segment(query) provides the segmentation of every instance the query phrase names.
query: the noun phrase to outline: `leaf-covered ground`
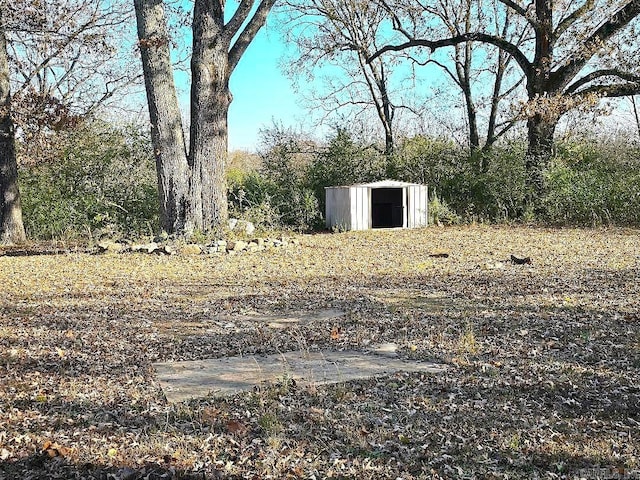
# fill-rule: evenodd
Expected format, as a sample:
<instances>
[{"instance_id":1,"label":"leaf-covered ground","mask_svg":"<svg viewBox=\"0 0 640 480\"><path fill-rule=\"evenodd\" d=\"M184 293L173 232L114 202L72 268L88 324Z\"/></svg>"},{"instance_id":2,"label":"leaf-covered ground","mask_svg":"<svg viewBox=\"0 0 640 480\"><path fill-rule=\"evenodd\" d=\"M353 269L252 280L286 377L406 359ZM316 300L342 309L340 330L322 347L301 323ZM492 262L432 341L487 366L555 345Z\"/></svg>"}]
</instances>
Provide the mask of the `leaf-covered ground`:
<instances>
[{"instance_id":1,"label":"leaf-covered ground","mask_svg":"<svg viewBox=\"0 0 640 480\"><path fill-rule=\"evenodd\" d=\"M214 257L80 254L0 257L0 479L61 478L148 479L163 478L392 478L596 478L605 474L640 478L640 232L636 230L560 230L531 228L465 227L302 236L298 246L262 254ZM153 371L152 362L305 349L362 349L379 342L397 342L400 356L443 362L449 366L444 375L404 374L358 382L301 389L283 379L282 384L225 399L207 398L175 405L167 404ZM228 315L325 309L336 308L348 312L340 325L315 322L277 331L245 320L229 321ZM531 256L532 265L513 265L509 255ZM449 258L428 256L448 251Z\"/></svg>"}]
</instances>

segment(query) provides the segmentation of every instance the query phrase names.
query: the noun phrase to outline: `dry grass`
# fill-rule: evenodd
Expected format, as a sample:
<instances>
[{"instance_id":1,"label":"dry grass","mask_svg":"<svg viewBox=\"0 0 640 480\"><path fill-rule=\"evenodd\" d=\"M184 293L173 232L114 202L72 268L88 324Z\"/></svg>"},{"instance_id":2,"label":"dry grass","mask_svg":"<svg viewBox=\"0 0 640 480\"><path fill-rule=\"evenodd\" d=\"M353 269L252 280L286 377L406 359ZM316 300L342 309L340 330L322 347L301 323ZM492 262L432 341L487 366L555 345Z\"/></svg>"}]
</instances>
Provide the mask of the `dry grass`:
<instances>
[{"instance_id":1,"label":"dry grass","mask_svg":"<svg viewBox=\"0 0 640 480\"><path fill-rule=\"evenodd\" d=\"M531 228L465 227L414 231L383 231L300 237L302 246L261 255L218 257L93 256L81 254L0 258L0 478L398 478L572 478L589 467L640 469L640 256L640 232L633 230L550 230ZM370 343L398 342L401 355L449 363L447 376L409 374L300 391L287 384L226 399L209 398L168 406L155 378L151 362L304 349L365 349ZM340 308L348 313L336 337L334 325L316 322L274 330L248 321L228 322L229 315L323 309ZM532 257L533 265L516 266L508 262L510 254ZM449 259L428 257L434 251L449 251Z\"/></svg>"}]
</instances>

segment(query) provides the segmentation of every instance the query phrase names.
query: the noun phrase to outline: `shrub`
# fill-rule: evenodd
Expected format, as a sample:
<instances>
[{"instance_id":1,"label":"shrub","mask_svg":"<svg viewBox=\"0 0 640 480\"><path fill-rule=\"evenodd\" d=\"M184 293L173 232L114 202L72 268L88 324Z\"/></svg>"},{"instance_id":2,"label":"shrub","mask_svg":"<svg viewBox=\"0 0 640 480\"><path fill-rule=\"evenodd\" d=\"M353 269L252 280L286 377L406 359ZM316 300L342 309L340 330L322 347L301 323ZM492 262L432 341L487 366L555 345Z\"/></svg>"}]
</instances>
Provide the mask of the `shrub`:
<instances>
[{"instance_id":1,"label":"shrub","mask_svg":"<svg viewBox=\"0 0 640 480\"><path fill-rule=\"evenodd\" d=\"M386 160L380 152L371 146L357 142L346 129L338 128L334 136L329 138L327 145L314 159L310 166L307 176L307 183L309 187L315 194L318 201L319 208L324 212L325 204L325 187L347 185L370 182L384 179L386 170Z\"/></svg>"},{"instance_id":2,"label":"shrub","mask_svg":"<svg viewBox=\"0 0 640 480\"><path fill-rule=\"evenodd\" d=\"M617 224L632 225L640 224L640 153L637 147L631 147L615 141L606 143L579 141L581 142L559 144L558 155L554 159L547 173L548 191L544 204L547 220L556 223L586 225Z\"/></svg>"},{"instance_id":3,"label":"shrub","mask_svg":"<svg viewBox=\"0 0 640 480\"><path fill-rule=\"evenodd\" d=\"M493 147L491 151L480 151L472 155L451 141L419 136L404 140L397 152L400 179L411 182L427 184L431 191L437 191L440 196L435 199L434 208L439 209L444 205L457 221L462 220L502 221L518 217L523 210L525 173L524 168L524 146L516 143Z\"/></svg>"},{"instance_id":4,"label":"shrub","mask_svg":"<svg viewBox=\"0 0 640 480\"><path fill-rule=\"evenodd\" d=\"M261 227L269 229L286 228L293 228L304 231L316 228L322 222L322 217L317 199L309 187L307 181L307 173L315 155L316 144L297 133L277 126L263 132L263 147L261 155L262 164L259 171L245 172L229 172L228 179L230 201L234 211L244 218L252 221Z\"/></svg>"},{"instance_id":5,"label":"shrub","mask_svg":"<svg viewBox=\"0 0 640 480\"><path fill-rule=\"evenodd\" d=\"M96 122L82 127L60 138L58 158L48 162L23 166L20 181L25 226L30 237L36 239L80 238L103 234L136 236L152 233L158 226L158 201L155 169L148 137L136 127L117 128L103 123Z\"/></svg>"}]
</instances>

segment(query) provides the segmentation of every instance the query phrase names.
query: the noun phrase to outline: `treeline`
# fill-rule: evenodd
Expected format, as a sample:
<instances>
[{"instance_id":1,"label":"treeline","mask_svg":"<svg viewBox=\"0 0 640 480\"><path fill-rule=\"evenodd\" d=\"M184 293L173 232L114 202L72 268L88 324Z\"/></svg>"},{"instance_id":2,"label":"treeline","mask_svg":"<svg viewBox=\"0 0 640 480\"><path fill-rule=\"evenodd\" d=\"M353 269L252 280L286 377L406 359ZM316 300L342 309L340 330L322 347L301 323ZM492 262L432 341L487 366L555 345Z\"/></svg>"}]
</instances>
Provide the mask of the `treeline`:
<instances>
[{"instance_id":1,"label":"treeline","mask_svg":"<svg viewBox=\"0 0 640 480\"><path fill-rule=\"evenodd\" d=\"M24 222L35 237L116 228L124 232L161 231L188 238L199 232L217 236L227 224L228 214L254 216L263 224L308 229L321 224L323 186L386 178L420 181L433 187L433 212L445 221L538 221L587 224L612 223L634 224L637 151L623 141L561 140L558 131L573 115L588 113L597 118L612 110L627 118L614 128L640 129L638 48L637 35L640 12L639 0L558 2L540 0L526 5L512 0L425 2L401 0L249 0L241 2L164 2L160 0L17 0L0 3L0 244L26 241ZM251 62L246 50L266 23L276 28L288 47L281 64L307 105L309 125L366 125L375 141L340 130L320 145L282 132L268 132L260 170L228 172L228 112L234 95L267 95L258 82L246 91L230 92L231 75L241 61ZM146 95L151 144L140 133L92 123L137 111L143 82ZM190 111L181 113L175 75L184 60L190 65ZM444 138L405 137L403 132L447 131ZM156 192L157 218L146 201ZM146 170L153 153L156 175ZM28 198L21 199L18 172ZM138 152L138 135L149 153ZM96 135L107 142L92 144ZM31 217L23 220L22 205ZM138 154L145 160L131 164ZM192 38L192 49L183 41Z\"/></svg>"},{"instance_id":2,"label":"treeline","mask_svg":"<svg viewBox=\"0 0 640 480\"><path fill-rule=\"evenodd\" d=\"M560 141L545 176L549 188L539 211L527 211L526 143L519 141L504 141L487 151L471 152L448 139L417 136L400 139L393 156L386 155L383 148L363 141L345 129L338 129L322 144L300 135L274 128L264 133L264 146L257 159L248 154L235 156L227 171L228 201L231 216L250 220L263 229L287 228L305 232L324 228L324 187L382 180L392 171L398 180L428 184L430 189L430 221L434 224L528 221L561 225L640 225L640 147L622 137L592 140L578 139ZM103 236L132 238L157 234L157 180L148 133L137 127L117 128L109 124L97 122L71 131L60 137L58 147L47 161L22 166L21 185L27 233L33 239L84 240Z\"/></svg>"}]
</instances>

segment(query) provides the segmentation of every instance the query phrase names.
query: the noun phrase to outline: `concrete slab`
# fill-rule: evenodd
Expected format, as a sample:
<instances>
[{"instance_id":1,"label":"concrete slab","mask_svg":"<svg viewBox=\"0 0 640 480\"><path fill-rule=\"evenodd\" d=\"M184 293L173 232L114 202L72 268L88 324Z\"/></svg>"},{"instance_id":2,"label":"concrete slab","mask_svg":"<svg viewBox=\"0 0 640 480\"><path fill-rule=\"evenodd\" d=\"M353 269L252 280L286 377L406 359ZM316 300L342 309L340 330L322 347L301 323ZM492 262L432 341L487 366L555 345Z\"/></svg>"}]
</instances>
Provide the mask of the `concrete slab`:
<instances>
[{"instance_id":1,"label":"concrete slab","mask_svg":"<svg viewBox=\"0 0 640 480\"><path fill-rule=\"evenodd\" d=\"M251 391L255 386L292 377L301 386L344 382L395 373L401 371L440 373L446 370L444 366L430 363L404 360L395 357L389 345L383 345L379 354L369 354L353 351L334 352L330 351L316 352L290 352L267 356L246 356L194 361L154 363L160 383L169 402L178 402L211 394L218 396L230 395L243 391Z\"/></svg>"},{"instance_id":2,"label":"concrete slab","mask_svg":"<svg viewBox=\"0 0 640 480\"><path fill-rule=\"evenodd\" d=\"M277 315L250 314L246 315L237 315L221 316L217 317L217 322L229 322L234 325L238 322L255 322L276 329L283 329L293 325L304 325L316 321L331 321L336 320L345 316L346 312L336 309L327 309L318 311L304 312L297 312Z\"/></svg>"}]
</instances>

